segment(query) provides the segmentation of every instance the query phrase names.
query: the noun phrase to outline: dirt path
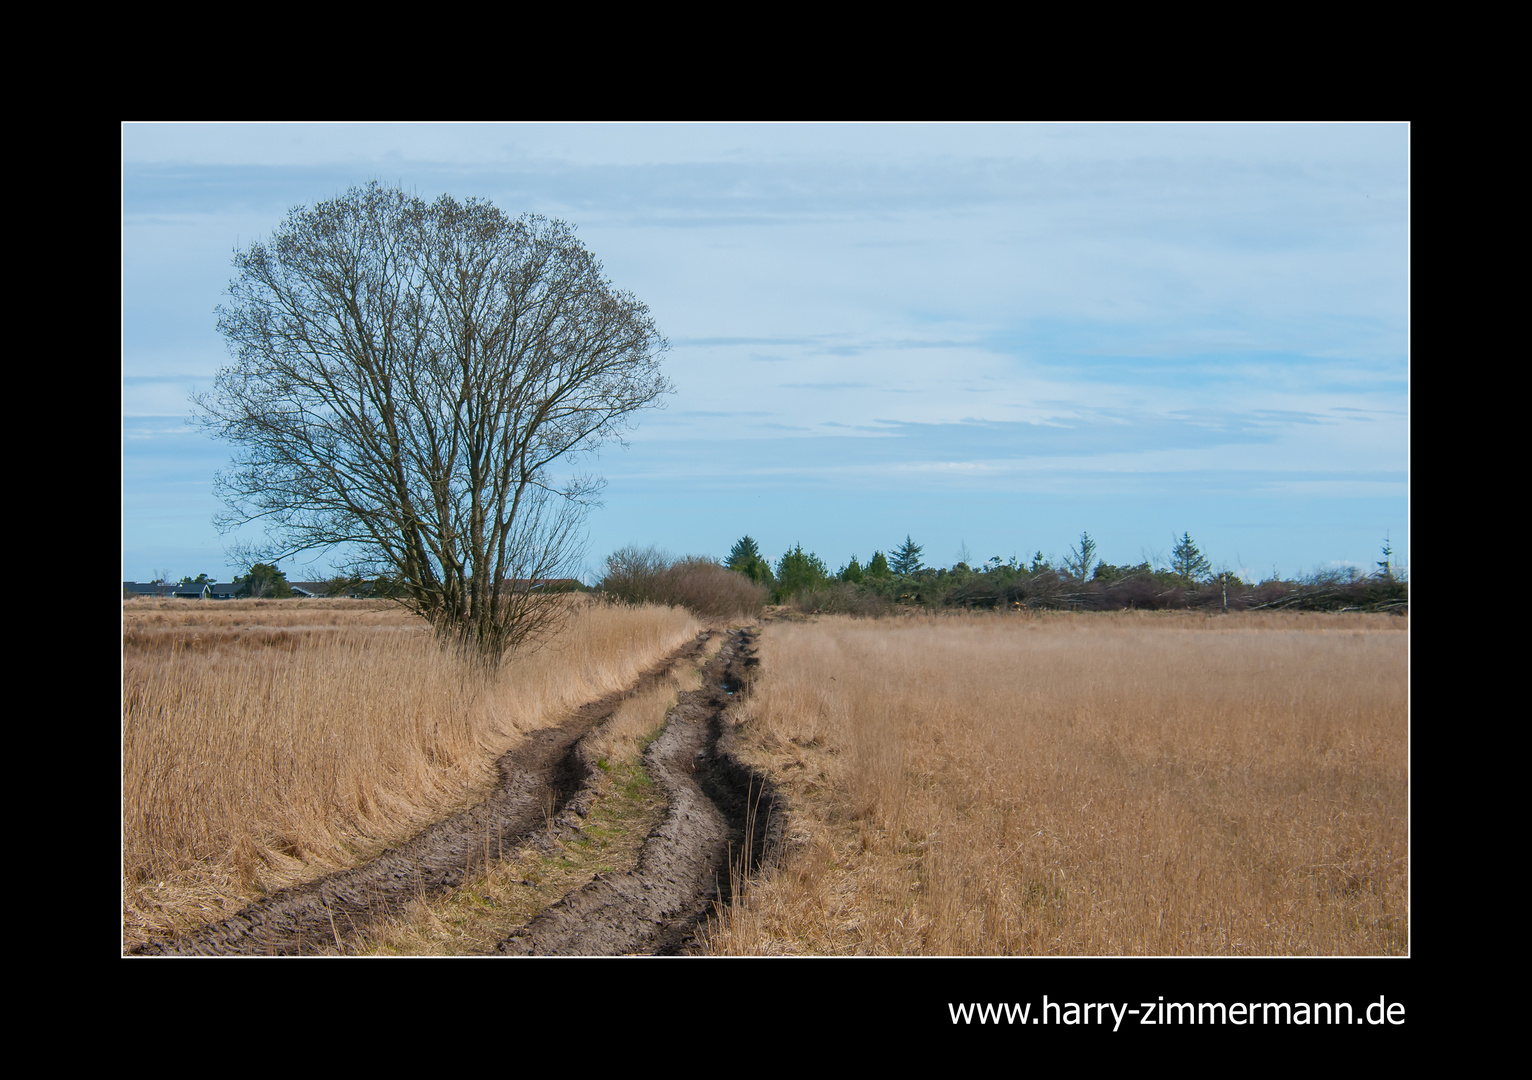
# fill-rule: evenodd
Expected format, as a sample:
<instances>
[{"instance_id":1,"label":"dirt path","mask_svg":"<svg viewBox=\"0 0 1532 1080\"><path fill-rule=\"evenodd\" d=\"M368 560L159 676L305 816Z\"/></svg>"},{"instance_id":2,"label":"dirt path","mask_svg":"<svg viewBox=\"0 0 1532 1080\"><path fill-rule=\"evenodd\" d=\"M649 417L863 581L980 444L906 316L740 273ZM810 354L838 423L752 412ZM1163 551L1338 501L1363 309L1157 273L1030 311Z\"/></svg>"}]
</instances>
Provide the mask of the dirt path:
<instances>
[{"instance_id":1,"label":"dirt path","mask_svg":"<svg viewBox=\"0 0 1532 1080\"><path fill-rule=\"evenodd\" d=\"M561 726L532 733L498 762L500 781L487 800L438 824L366 864L257 901L230 918L167 941L150 942L138 954L213 955L288 955L336 951L376 920L400 915L413 898L450 889L484 872L489 864L537 837L576 831L592 797L591 770L579 742L608 719L627 696L645 691L663 678L677 660L699 659L709 635L703 634L645 673L634 686L586 705ZM781 830L761 781L717 751L723 713L734 691L746 687L754 638L752 631L735 631L704 670L704 687L682 695L662 736L649 749L645 761L666 790L671 806L664 822L646 842L636 872L596 880L538 916L499 948L506 953L607 955L640 951L676 951L685 946L715 899L729 899L729 853L742 851L747 817L755 806L749 862L753 870Z\"/></svg>"},{"instance_id":2,"label":"dirt path","mask_svg":"<svg viewBox=\"0 0 1532 1080\"><path fill-rule=\"evenodd\" d=\"M681 952L692 943L699 924L717 902L727 904L738 875L752 873L780 837L781 823L770 787L719 749L725 711L733 694L747 688L754 640L751 631L735 631L703 671L703 688L681 695L662 734L645 752L645 767L665 790L670 805L664 821L648 838L633 872L601 876L549 908L497 947L509 955L608 955Z\"/></svg>"}]
</instances>

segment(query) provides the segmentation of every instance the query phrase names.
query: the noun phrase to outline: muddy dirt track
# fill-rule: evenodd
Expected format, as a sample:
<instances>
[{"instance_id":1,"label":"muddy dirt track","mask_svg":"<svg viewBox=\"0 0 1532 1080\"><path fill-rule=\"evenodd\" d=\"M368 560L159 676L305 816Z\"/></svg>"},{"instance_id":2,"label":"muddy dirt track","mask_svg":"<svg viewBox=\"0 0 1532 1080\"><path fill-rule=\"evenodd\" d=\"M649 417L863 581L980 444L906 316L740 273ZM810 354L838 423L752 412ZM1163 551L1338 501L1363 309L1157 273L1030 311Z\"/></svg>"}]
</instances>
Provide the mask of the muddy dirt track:
<instances>
[{"instance_id":1,"label":"muddy dirt track","mask_svg":"<svg viewBox=\"0 0 1532 1080\"><path fill-rule=\"evenodd\" d=\"M645 751L645 766L665 791L669 805L664 821L646 839L637 867L629 874L601 875L536 916L497 948L507 955L609 955L683 952L716 901L728 902L733 874L752 873L778 844L782 825L769 784L720 749L725 710L735 694L749 688L755 630L735 630L705 667L701 689L681 694L664 731ZM147 943L137 954L208 955L290 955L345 951L345 943L376 920L400 915L414 898L448 890L484 872L489 863L540 837L576 835L594 797L595 765L583 751L582 741L611 717L623 700L661 681L676 661L700 659L709 635L704 633L646 672L630 689L586 704L561 726L534 732L498 761L499 782L487 800L442 822L363 865L256 901L234 916L170 940Z\"/></svg>"}]
</instances>

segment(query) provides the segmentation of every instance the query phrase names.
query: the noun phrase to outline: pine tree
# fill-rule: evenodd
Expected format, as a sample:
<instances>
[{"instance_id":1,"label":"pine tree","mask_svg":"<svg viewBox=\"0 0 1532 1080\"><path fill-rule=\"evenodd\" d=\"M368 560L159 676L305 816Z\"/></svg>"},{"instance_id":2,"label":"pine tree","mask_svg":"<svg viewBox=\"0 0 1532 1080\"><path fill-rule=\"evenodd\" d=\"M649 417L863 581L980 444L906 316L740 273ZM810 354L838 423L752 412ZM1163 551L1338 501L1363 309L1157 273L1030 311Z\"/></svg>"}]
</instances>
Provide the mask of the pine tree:
<instances>
[{"instance_id":1,"label":"pine tree","mask_svg":"<svg viewBox=\"0 0 1532 1080\"><path fill-rule=\"evenodd\" d=\"M725 564L732 569L738 570L752 561L762 557L755 541L747 535L735 543Z\"/></svg>"},{"instance_id":2,"label":"pine tree","mask_svg":"<svg viewBox=\"0 0 1532 1080\"><path fill-rule=\"evenodd\" d=\"M837 576L839 580L859 584L864 580L864 571L854 553L848 564L840 570Z\"/></svg>"},{"instance_id":3,"label":"pine tree","mask_svg":"<svg viewBox=\"0 0 1532 1080\"><path fill-rule=\"evenodd\" d=\"M892 553L894 557L891 566L892 572L902 576L913 574L921 570L921 562L919 556L924 547L915 544L907 533L906 542Z\"/></svg>"},{"instance_id":4,"label":"pine tree","mask_svg":"<svg viewBox=\"0 0 1532 1080\"><path fill-rule=\"evenodd\" d=\"M1211 575L1211 564L1190 538L1188 533L1184 533L1171 552L1171 567L1173 572L1190 583L1203 580Z\"/></svg>"},{"instance_id":5,"label":"pine tree","mask_svg":"<svg viewBox=\"0 0 1532 1080\"><path fill-rule=\"evenodd\" d=\"M1092 564L1095 560L1097 545L1087 532L1082 532L1078 546L1071 546L1070 557L1066 562L1066 568L1072 576L1081 581L1089 580Z\"/></svg>"},{"instance_id":6,"label":"pine tree","mask_svg":"<svg viewBox=\"0 0 1532 1080\"><path fill-rule=\"evenodd\" d=\"M880 550L875 552L865 572L866 578L881 579L891 576L891 569L885 555Z\"/></svg>"},{"instance_id":7,"label":"pine tree","mask_svg":"<svg viewBox=\"0 0 1532 1080\"><path fill-rule=\"evenodd\" d=\"M774 581L769 562L762 557L755 541L747 535L734 544L726 564L729 568L747 576L755 583L771 586Z\"/></svg>"},{"instance_id":8,"label":"pine tree","mask_svg":"<svg viewBox=\"0 0 1532 1080\"><path fill-rule=\"evenodd\" d=\"M812 553L804 553L799 543L793 551L786 553L778 563L776 570L778 601L784 600L796 593L823 584L830 576L822 560Z\"/></svg>"}]
</instances>

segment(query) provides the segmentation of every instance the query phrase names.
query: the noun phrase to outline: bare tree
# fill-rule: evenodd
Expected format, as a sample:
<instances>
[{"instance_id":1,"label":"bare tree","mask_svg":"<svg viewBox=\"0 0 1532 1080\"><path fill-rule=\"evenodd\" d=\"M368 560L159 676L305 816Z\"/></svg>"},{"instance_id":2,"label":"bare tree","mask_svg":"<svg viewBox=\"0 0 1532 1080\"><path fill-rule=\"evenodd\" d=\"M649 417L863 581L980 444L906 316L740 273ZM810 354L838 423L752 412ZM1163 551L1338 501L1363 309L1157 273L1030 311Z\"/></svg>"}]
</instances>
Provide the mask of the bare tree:
<instances>
[{"instance_id":1,"label":"bare tree","mask_svg":"<svg viewBox=\"0 0 1532 1080\"><path fill-rule=\"evenodd\" d=\"M220 371L212 392L194 398L204 428L235 445L232 468L218 476L217 490L230 509L216 520L225 532L259 520L266 526L267 542L240 548L243 559L273 562L301 551L338 549L350 574L388 578L397 594L447 638L491 663L545 628L558 605L541 583L570 572L581 556L581 525L601 481L582 475L555 476L578 455L620 436L631 416L673 390L658 366L666 345L644 304L604 279L601 266L565 223L534 216L511 219L485 200L442 197L432 203L376 183L290 214L268 239L235 253L235 276L217 322L236 360Z\"/></svg>"}]
</instances>

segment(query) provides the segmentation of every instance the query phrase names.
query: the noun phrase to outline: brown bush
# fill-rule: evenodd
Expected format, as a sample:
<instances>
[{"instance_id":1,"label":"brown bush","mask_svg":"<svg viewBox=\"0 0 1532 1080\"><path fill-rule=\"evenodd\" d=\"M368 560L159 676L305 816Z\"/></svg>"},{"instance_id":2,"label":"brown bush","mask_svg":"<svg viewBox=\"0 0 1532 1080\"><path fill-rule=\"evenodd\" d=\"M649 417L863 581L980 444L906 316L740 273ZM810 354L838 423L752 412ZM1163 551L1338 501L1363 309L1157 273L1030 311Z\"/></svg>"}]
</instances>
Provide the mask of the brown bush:
<instances>
[{"instance_id":1,"label":"brown bush","mask_svg":"<svg viewBox=\"0 0 1532 1080\"><path fill-rule=\"evenodd\" d=\"M862 617L878 617L888 613L890 606L884 598L876 593L860 589L848 582L831 582L794 595L788 602L789 606L801 612L811 614L841 614Z\"/></svg>"},{"instance_id":2,"label":"brown bush","mask_svg":"<svg viewBox=\"0 0 1532 1080\"><path fill-rule=\"evenodd\" d=\"M694 555L674 559L652 547L640 548L629 546L614 553L607 559L607 573L598 588L610 598L627 603L655 603L683 607L702 618L750 618L761 614L769 594L767 588L709 558Z\"/></svg>"}]
</instances>

